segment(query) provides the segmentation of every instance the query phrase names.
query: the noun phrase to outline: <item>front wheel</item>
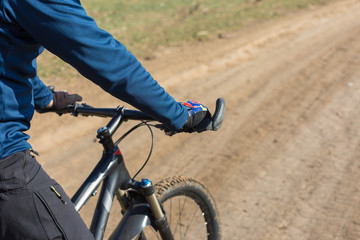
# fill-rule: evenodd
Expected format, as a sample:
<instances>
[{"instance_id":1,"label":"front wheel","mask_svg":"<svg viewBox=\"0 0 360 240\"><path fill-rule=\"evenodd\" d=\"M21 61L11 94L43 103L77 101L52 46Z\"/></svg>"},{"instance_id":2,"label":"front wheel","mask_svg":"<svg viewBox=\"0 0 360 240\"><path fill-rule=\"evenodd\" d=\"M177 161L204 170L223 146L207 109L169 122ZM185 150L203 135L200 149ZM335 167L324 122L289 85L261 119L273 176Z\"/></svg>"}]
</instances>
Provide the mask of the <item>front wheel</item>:
<instances>
[{"instance_id":1,"label":"front wheel","mask_svg":"<svg viewBox=\"0 0 360 240\"><path fill-rule=\"evenodd\" d=\"M206 240L216 240L220 239L220 233L219 218L214 201L207 189L200 183L192 178L182 177L172 177L155 184L155 188L157 197L163 206L172 232L175 240ZM160 234L150 227L148 227L139 237L138 239L145 239L149 240L154 239L161 239Z\"/></svg>"}]
</instances>

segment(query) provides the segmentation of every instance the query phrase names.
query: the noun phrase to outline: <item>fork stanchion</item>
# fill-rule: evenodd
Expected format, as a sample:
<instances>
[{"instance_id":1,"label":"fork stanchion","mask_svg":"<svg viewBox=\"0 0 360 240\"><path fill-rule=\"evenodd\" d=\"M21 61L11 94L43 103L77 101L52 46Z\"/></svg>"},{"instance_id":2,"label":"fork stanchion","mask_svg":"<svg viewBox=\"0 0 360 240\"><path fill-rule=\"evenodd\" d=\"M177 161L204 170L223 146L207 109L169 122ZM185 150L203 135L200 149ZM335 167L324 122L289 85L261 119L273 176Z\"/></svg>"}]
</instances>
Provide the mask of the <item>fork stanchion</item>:
<instances>
[{"instance_id":1,"label":"fork stanchion","mask_svg":"<svg viewBox=\"0 0 360 240\"><path fill-rule=\"evenodd\" d=\"M116 192L116 196L119 202L123 213L128 209L129 205L129 201L126 195L126 191L124 191L119 188L118 188Z\"/></svg>"},{"instance_id":2,"label":"fork stanchion","mask_svg":"<svg viewBox=\"0 0 360 240\"><path fill-rule=\"evenodd\" d=\"M169 225L166 215L165 215L161 206L155 194L155 190L150 180L146 179L143 179L140 184L142 194L144 195L149 205L155 219L154 223L158 230L163 240L164 239L174 240L174 238Z\"/></svg>"},{"instance_id":3,"label":"fork stanchion","mask_svg":"<svg viewBox=\"0 0 360 240\"><path fill-rule=\"evenodd\" d=\"M158 200L155 195L155 190L150 180L146 179L143 179L140 184L141 187L143 191L143 193L147 201L156 220L159 220L164 218L164 214L162 209L160 205Z\"/></svg>"}]
</instances>

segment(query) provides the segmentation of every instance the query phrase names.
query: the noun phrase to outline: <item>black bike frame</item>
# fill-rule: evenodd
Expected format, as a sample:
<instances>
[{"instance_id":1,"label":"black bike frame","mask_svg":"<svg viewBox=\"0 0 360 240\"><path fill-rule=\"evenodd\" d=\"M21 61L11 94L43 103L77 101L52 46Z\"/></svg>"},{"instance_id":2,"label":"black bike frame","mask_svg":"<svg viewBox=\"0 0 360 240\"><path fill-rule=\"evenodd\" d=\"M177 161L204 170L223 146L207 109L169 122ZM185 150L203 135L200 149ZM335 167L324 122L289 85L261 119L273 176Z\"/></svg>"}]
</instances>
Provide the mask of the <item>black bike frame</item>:
<instances>
[{"instance_id":1,"label":"black bike frame","mask_svg":"<svg viewBox=\"0 0 360 240\"><path fill-rule=\"evenodd\" d=\"M90 198L95 195L98 188L103 180L103 185L99 197L93 218L90 229L93 234L95 239L102 239L109 215L117 187L122 183L127 183L130 181L130 177L125 167L122 155L119 150L115 150L112 152L104 152L101 159L89 176L71 199L74 204L77 211L79 211Z\"/></svg>"},{"instance_id":2,"label":"black bike frame","mask_svg":"<svg viewBox=\"0 0 360 240\"><path fill-rule=\"evenodd\" d=\"M104 151L101 159L91 173L72 198L76 210L79 211L91 197L95 195L99 186L103 181L103 184L91 224L90 230L93 234L95 239L99 240L103 238L104 233L113 201L116 191L119 187L124 190L128 189L131 178L125 166L123 158L118 146L114 145L112 138L112 135L121 124L122 120L122 112L119 108L118 111L113 112L113 117L106 127L100 128L97 136L104 148Z\"/></svg>"},{"instance_id":3,"label":"black bike frame","mask_svg":"<svg viewBox=\"0 0 360 240\"><path fill-rule=\"evenodd\" d=\"M95 240L101 240L104 234L114 197L118 188L125 190L133 189L133 192L137 197L132 200L120 222L110 238L115 240L122 239L131 239L153 221L152 215L153 209L153 205L149 204L147 199L150 194L154 197L152 184L150 187L153 191L148 194L149 187L145 187L131 178L125 165L124 160L119 148L114 143L112 139L113 134L123 121L123 109L111 110L110 114L105 116L113 116L107 126L99 129L97 137L102 145L104 149L102 157L91 173L72 198L76 210L79 211L92 196L96 195L97 188L103 183L95 211L93 217L90 230L94 236ZM93 109L85 108L77 112L84 114L93 114L96 110L98 115L107 112L100 109ZM166 216L159 222L167 224ZM171 232L164 230L160 231L171 236ZM163 213L162 209L158 206L158 212ZM144 115L135 115L134 119L138 116L143 118Z\"/></svg>"}]
</instances>

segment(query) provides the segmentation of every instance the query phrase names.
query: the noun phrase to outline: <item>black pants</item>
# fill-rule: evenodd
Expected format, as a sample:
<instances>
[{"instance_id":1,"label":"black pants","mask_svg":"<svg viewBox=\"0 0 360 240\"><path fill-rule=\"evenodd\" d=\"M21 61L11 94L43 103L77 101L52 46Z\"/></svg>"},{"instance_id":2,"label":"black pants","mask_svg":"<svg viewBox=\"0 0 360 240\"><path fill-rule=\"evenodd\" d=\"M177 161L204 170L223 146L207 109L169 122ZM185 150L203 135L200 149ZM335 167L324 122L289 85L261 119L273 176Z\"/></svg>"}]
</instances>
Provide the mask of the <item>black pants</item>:
<instances>
[{"instance_id":1,"label":"black pants","mask_svg":"<svg viewBox=\"0 0 360 240\"><path fill-rule=\"evenodd\" d=\"M9 156L0 160L0 240L18 240L33 239L39 240L43 239L50 240L54 239L85 240L93 239L92 235L84 223L79 214L75 211L74 206L59 184L49 177L29 151L22 151Z\"/></svg>"}]
</instances>

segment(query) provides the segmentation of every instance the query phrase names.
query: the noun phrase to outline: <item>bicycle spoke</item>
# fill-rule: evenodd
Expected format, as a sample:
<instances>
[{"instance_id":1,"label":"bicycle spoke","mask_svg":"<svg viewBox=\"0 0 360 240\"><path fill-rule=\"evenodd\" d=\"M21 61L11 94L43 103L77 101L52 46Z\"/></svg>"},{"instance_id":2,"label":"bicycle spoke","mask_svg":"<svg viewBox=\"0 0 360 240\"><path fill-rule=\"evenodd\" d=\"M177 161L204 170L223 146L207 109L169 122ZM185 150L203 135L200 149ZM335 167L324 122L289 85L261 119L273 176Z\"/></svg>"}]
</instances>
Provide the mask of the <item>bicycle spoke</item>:
<instances>
[{"instance_id":1,"label":"bicycle spoke","mask_svg":"<svg viewBox=\"0 0 360 240\"><path fill-rule=\"evenodd\" d=\"M161 240L159 233L156 231L151 227L151 230L156 237L157 239Z\"/></svg>"},{"instance_id":2,"label":"bicycle spoke","mask_svg":"<svg viewBox=\"0 0 360 240\"><path fill-rule=\"evenodd\" d=\"M184 238L185 238L188 231L190 227L191 225L192 227L192 223L197 213L199 208L198 208L196 203L193 200L192 203L193 201L192 207L190 213L193 212L192 217L189 213L189 218L187 222L188 222L187 225L187 227L184 234ZM196 207L195 211L193 210L194 206L195 204L195 209Z\"/></svg>"},{"instance_id":3,"label":"bicycle spoke","mask_svg":"<svg viewBox=\"0 0 360 240\"><path fill-rule=\"evenodd\" d=\"M190 179L185 179L181 177L174 177L175 181L170 181L167 180L157 186L163 190L167 190L169 194L165 192L163 196L162 203L168 219L169 226L175 240L197 240L218 239L217 230L213 231L215 226L217 228L217 223L213 215L212 203L201 197L204 193L201 185ZM183 184L186 185L187 188L183 188ZM171 183L169 188L169 181Z\"/></svg>"},{"instance_id":4,"label":"bicycle spoke","mask_svg":"<svg viewBox=\"0 0 360 240\"><path fill-rule=\"evenodd\" d=\"M202 226L200 225L198 225L197 231L195 231L194 239L197 239L197 235L198 235L200 230ZM207 222L204 223L206 229ZM206 231L206 235L208 235L207 229ZM202 213L202 216L204 216L204 213Z\"/></svg>"},{"instance_id":5,"label":"bicycle spoke","mask_svg":"<svg viewBox=\"0 0 360 240\"><path fill-rule=\"evenodd\" d=\"M175 228L173 232L174 237L175 236L177 231L178 225L180 229L180 237L181 235L181 221L183 210L185 206L187 198L185 198L185 200L182 205L181 207L181 198L179 198L178 201L178 214L179 214L177 222Z\"/></svg>"}]
</instances>

